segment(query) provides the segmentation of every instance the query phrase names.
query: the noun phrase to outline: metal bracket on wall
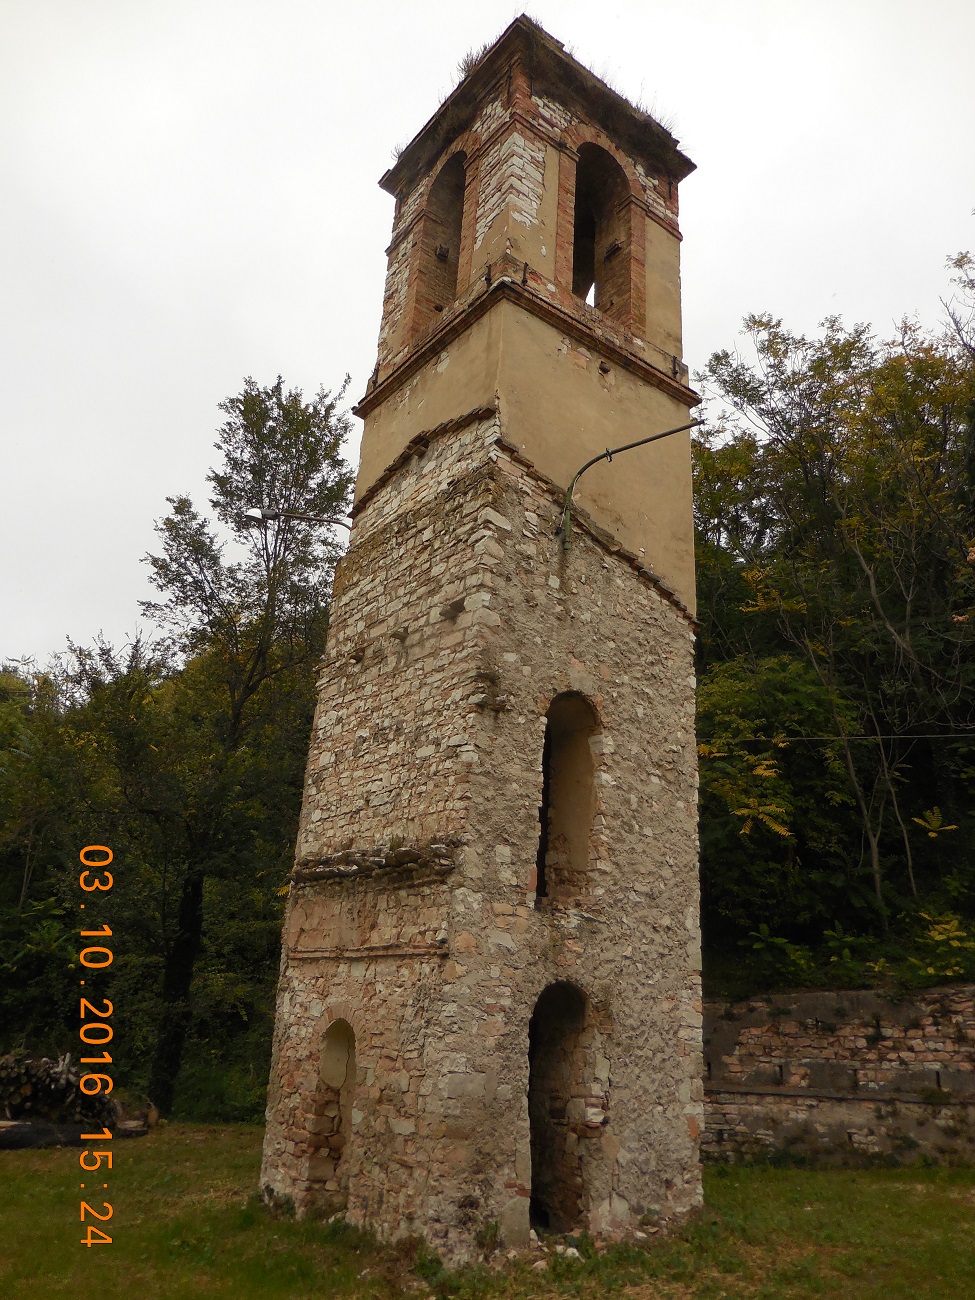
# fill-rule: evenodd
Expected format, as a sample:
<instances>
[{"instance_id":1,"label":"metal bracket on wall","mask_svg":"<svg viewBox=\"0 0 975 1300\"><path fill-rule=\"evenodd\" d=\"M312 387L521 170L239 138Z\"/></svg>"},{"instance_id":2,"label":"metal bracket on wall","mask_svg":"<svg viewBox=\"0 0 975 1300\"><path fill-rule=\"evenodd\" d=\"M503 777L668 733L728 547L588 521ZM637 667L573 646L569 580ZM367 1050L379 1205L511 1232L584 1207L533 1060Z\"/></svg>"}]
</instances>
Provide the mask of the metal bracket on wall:
<instances>
[{"instance_id":1,"label":"metal bracket on wall","mask_svg":"<svg viewBox=\"0 0 975 1300\"><path fill-rule=\"evenodd\" d=\"M561 538L563 548L568 550L571 538L571 510L573 494L577 483L584 472L602 460L612 461L613 456L621 453L691 429L705 423L701 420L695 420L685 424L613 449L609 449L590 459L580 468L572 479L566 494L565 504L557 533Z\"/></svg>"}]
</instances>

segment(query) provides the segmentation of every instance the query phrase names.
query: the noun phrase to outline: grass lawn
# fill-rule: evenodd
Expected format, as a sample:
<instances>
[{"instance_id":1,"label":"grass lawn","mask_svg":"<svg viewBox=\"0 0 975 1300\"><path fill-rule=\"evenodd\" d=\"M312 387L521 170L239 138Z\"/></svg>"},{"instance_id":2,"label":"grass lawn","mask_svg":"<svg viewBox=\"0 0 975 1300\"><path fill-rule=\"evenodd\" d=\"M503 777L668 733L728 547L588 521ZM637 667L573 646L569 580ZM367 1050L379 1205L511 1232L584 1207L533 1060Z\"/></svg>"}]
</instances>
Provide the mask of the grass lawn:
<instances>
[{"instance_id":1,"label":"grass lawn","mask_svg":"<svg viewBox=\"0 0 975 1300\"><path fill-rule=\"evenodd\" d=\"M529 1259L452 1275L437 1274L434 1261L379 1247L367 1237L338 1225L302 1224L271 1217L255 1200L262 1130L254 1127L171 1124L143 1139L115 1142L115 1166L106 1177L80 1173L77 1150L1 1151L3 1230L0 1240L0 1295L11 1298L80 1295L141 1300L228 1296L238 1300L328 1300L339 1297L385 1300L406 1296L521 1297L621 1295L634 1300L737 1297L822 1297L953 1300L975 1297L975 1168L832 1171L761 1168L706 1171L707 1212L677 1237L596 1252L586 1247L582 1262L551 1258L545 1271L533 1271ZM82 1246L79 1213L82 1180L87 1198L99 1211L105 1198L115 1207L112 1221L100 1225L114 1237L113 1245Z\"/></svg>"}]
</instances>

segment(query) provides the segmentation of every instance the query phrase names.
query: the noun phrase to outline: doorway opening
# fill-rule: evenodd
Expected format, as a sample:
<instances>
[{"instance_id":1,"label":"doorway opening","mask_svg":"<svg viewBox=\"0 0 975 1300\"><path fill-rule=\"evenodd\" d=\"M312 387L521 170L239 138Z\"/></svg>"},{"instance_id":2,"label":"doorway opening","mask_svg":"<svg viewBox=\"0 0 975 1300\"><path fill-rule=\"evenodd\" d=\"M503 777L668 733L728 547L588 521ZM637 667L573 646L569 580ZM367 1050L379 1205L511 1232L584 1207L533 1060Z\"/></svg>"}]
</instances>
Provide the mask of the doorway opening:
<instances>
[{"instance_id":1,"label":"doorway opening","mask_svg":"<svg viewBox=\"0 0 975 1300\"><path fill-rule=\"evenodd\" d=\"M534 1227L545 1231L566 1232L578 1227L583 1213L584 1177L579 1135L585 1104L585 1065L583 1039L587 1008L586 996L572 984L558 981L544 990L537 1001L529 1025L529 1078L528 1097L531 1161L530 1219Z\"/></svg>"}]
</instances>

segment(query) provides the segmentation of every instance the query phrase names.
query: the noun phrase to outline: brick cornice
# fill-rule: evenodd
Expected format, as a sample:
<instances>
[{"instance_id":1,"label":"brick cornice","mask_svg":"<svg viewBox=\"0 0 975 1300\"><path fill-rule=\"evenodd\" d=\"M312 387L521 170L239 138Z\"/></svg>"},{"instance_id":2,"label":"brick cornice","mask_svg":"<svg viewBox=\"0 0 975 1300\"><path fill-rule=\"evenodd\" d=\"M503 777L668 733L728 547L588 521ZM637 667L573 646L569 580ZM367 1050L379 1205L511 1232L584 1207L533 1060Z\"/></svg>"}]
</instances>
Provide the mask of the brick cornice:
<instances>
[{"instance_id":1,"label":"brick cornice","mask_svg":"<svg viewBox=\"0 0 975 1300\"><path fill-rule=\"evenodd\" d=\"M493 97L517 106L518 94L512 94L515 72L521 72L541 94L550 94L571 111L579 110L653 169L679 180L694 170L694 164L679 150L677 140L649 115L636 108L587 69L533 21L523 16L517 18L436 111L379 182L384 189L395 194L408 190L417 176L422 175L450 138L473 122L481 105Z\"/></svg>"}]
</instances>

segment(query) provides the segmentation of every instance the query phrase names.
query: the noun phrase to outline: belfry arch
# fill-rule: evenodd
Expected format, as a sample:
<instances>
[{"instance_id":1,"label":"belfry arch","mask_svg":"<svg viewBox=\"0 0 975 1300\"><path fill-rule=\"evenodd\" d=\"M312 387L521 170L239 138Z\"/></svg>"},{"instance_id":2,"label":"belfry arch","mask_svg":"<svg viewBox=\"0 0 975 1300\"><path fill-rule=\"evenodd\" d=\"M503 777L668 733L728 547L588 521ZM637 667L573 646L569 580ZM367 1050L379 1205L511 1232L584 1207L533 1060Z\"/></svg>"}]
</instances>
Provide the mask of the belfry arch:
<instances>
[{"instance_id":1,"label":"belfry arch","mask_svg":"<svg viewBox=\"0 0 975 1300\"><path fill-rule=\"evenodd\" d=\"M631 242L628 180L622 168L606 150L593 143L585 143L580 146L576 172L573 231L573 295L588 300L592 295L594 307L620 324L628 324L631 312Z\"/></svg>"},{"instance_id":2,"label":"belfry arch","mask_svg":"<svg viewBox=\"0 0 975 1300\"><path fill-rule=\"evenodd\" d=\"M418 339L436 326L443 312L449 308L457 298L459 284L460 252L463 227L466 183L466 158L463 152L456 152L444 163L433 182L426 202L419 248L418 281L413 333Z\"/></svg>"}]
</instances>

